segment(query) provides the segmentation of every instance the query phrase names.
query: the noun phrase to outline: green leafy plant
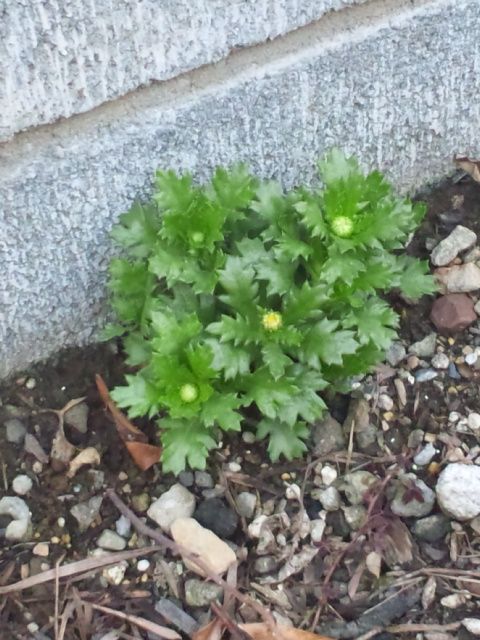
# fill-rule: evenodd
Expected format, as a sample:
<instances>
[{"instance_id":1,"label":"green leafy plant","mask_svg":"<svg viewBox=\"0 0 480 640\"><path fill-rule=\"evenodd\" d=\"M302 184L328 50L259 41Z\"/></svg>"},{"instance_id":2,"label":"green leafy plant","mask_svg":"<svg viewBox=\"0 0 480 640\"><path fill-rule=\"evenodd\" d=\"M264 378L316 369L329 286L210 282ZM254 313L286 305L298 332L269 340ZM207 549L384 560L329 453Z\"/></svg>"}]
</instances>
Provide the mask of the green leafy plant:
<instances>
[{"instance_id":1,"label":"green leafy plant","mask_svg":"<svg viewBox=\"0 0 480 640\"><path fill-rule=\"evenodd\" d=\"M191 176L158 171L153 202L145 206L135 204L112 232L127 256L111 261L110 286L117 323L106 328L106 337L122 336L125 353L134 373L126 376L126 385L113 389L112 398L132 416L157 416L163 445L163 469L178 473L187 465L203 469L209 451L218 443L220 431L239 431L244 422L254 426L259 439L268 438L268 450L272 459L300 456L305 450L310 425L321 416L326 406L319 392L367 370L383 358L385 350L396 335L397 316L380 294L396 288L412 299L435 290L426 264L398 252L424 215L424 207L394 196L380 173L361 174L357 162L334 149L320 165L322 188L299 187L285 194L277 182L256 180L243 165L217 170L208 185L195 185Z\"/></svg>"}]
</instances>

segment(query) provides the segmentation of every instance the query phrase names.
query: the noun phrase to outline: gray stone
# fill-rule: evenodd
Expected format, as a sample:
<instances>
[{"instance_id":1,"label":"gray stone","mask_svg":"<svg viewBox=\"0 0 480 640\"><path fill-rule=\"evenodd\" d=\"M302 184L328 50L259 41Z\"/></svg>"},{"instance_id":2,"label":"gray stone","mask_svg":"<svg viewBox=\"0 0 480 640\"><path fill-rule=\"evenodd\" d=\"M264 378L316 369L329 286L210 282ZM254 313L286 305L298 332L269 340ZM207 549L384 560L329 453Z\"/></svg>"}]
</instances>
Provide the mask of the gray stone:
<instances>
[{"instance_id":1,"label":"gray stone","mask_svg":"<svg viewBox=\"0 0 480 640\"><path fill-rule=\"evenodd\" d=\"M188 518L194 513L196 503L195 498L182 484L175 484L166 492L151 504L146 514L159 525L164 531L169 532L173 522L179 518Z\"/></svg>"},{"instance_id":2,"label":"gray stone","mask_svg":"<svg viewBox=\"0 0 480 640\"><path fill-rule=\"evenodd\" d=\"M6 437L7 441L13 444L21 444L25 437L27 430L24 424L17 418L13 418L5 421L4 425L6 429Z\"/></svg>"},{"instance_id":3,"label":"gray stone","mask_svg":"<svg viewBox=\"0 0 480 640\"><path fill-rule=\"evenodd\" d=\"M325 489L315 489L310 493L314 499L319 500L323 508L327 511L335 511L339 509L341 505L341 500L339 492L335 487L331 486Z\"/></svg>"},{"instance_id":4,"label":"gray stone","mask_svg":"<svg viewBox=\"0 0 480 640\"><path fill-rule=\"evenodd\" d=\"M284 0L259 0L242 4L241 9L227 0L215 0L214 4L205 0L179 0L149 1L137 3L124 2L112 5L104 0L93 0L86 11L83 0L29 0L29 2L7 2L0 23L0 56L3 74L0 83L0 142L21 129L48 123L85 111L146 85L174 77L192 69L223 59L235 48L251 46L298 28L318 19L330 10L361 3L366 0L305 0L301 3Z\"/></svg>"},{"instance_id":5,"label":"gray stone","mask_svg":"<svg viewBox=\"0 0 480 640\"><path fill-rule=\"evenodd\" d=\"M212 476L208 473L204 471L195 471L195 483L198 487L202 488L209 489L214 487L214 482Z\"/></svg>"},{"instance_id":6,"label":"gray stone","mask_svg":"<svg viewBox=\"0 0 480 640\"><path fill-rule=\"evenodd\" d=\"M451 148L473 154L477 125L477 83L465 74L457 73L453 61L476 49L480 6L476 0L431 2L412 5L410 0L389 1L373 8L370 3L325 15L322 19L258 47L237 50L222 62L167 82L161 82L104 105L95 111L20 134L0 148L0 223L2 278L0 284L3 320L0 324L0 377L65 347L93 342L106 317L106 272L113 249L108 236L113 222L136 199L151 195L154 168L191 169L197 179L206 179L216 164L228 165L240 159L249 162L257 175L278 177L286 187L315 179L315 160L334 144L360 156L363 168L377 167L387 172L399 189L412 189L447 173L451 168ZM31 83L21 75L30 114L42 114L38 101L29 96ZM66 50L65 73L69 81L70 44L58 44L58 52ZM103 78L117 75L103 68L102 54L94 63ZM22 101L8 99L2 114L20 108ZM15 40L30 47L31 39L16 34ZM20 7L30 15L29 2L6 4ZM182 55L194 46L182 37ZM41 65L28 65L31 73L45 73ZM85 23L72 14L75 31ZM66 3L67 10L83 6L79 1ZM74 71L74 93L82 75ZM351 60L363 60L361 68L351 66ZM18 56L14 46L8 53L9 60ZM2 47L9 49L9 37L2 37ZM199 16L197 5L191 5L194 16ZM158 42L155 37L155 50L161 59ZM121 39L132 47L131 37Z\"/></svg>"},{"instance_id":7,"label":"gray stone","mask_svg":"<svg viewBox=\"0 0 480 640\"><path fill-rule=\"evenodd\" d=\"M113 531L107 529L102 532L97 541L98 546L103 549L115 551L120 551L126 548L127 541L123 537L114 531Z\"/></svg>"},{"instance_id":8,"label":"gray stone","mask_svg":"<svg viewBox=\"0 0 480 640\"><path fill-rule=\"evenodd\" d=\"M179 473L178 478L179 482L184 486L188 488L189 487L193 486L194 482L194 476L193 472L189 471L183 471Z\"/></svg>"},{"instance_id":9,"label":"gray stone","mask_svg":"<svg viewBox=\"0 0 480 640\"><path fill-rule=\"evenodd\" d=\"M380 394L378 398L378 400L377 405L379 409L386 411L390 411L392 410L394 406L394 402L392 398L388 395L386 394Z\"/></svg>"},{"instance_id":10,"label":"gray stone","mask_svg":"<svg viewBox=\"0 0 480 640\"><path fill-rule=\"evenodd\" d=\"M480 268L474 263L467 263L460 265L456 265L447 268L445 267L437 269L434 273L435 277L440 284L443 293L469 293L480 289Z\"/></svg>"},{"instance_id":11,"label":"gray stone","mask_svg":"<svg viewBox=\"0 0 480 640\"><path fill-rule=\"evenodd\" d=\"M378 478L370 472L362 470L358 470L347 474L344 476L341 488L344 492L347 499L351 505L358 505L363 502L364 496L371 486L378 481Z\"/></svg>"},{"instance_id":12,"label":"gray stone","mask_svg":"<svg viewBox=\"0 0 480 640\"><path fill-rule=\"evenodd\" d=\"M327 416L320 421L315 423L312 429L312 437L314 444L314 456L321 456L331 452L343 449L345 445L345 438L342 427L338 421L328 414Z\"/></svg>"},{"instance_id":13,"label":"gray stone","mask_svg":"<svg viewBox=\"0 0 480 640\"><path fill-rule=\"evenodd\" d=\"M65 423L74 428L81 433L84 434L87 432L87 425L89 409L87 404L82 402L76 405L69 410L65 415Z\"/></svg>"},{"instance_id":14,"label":"gray stone","mask_svg":"<svg viewBox=\"0 0 480 640\"><path fill-rule=\"evenodd\" d=\"M450 530L450 521L444 514L435 514L416 520L412 527L412 533L419 539L432 543L442 540Z\"/></svg>"},{"instance_id":15,"label":"gray stone","mask_svg":"<svg viewBox=\"0 0 480 640\"><path fill-rule=\"evenodd\" d=\"M236 507L238 512L240 516L250 520L254 515L256 506L257 498L255 494L245 491L238 494L236 498Z\"/></svg>"},{"instance_id":16,"label":"gray stone","mask_svg":"<svg viewBox=\"0 0 480 640\"><path fill-rule=\"evenodd\" d=\"M446 515L461 521L472 519L480 514L480 467L475 465L470 465L458 463L453 463L446 466L439 476L436 487L437 500L440 507Z\"/></svg>"},{"instance_id":17,"label":"gray stone","mask_svg":"<svg viewBox=\"0 0 480 640\"><path fill-rule=\"evenodd\" d=\"M393 367L398 366L406 356L406 350L404 346L401 342L393 342L389 347L386 353L386 359L389 364Z\"/></svg>"},{"instance_id":18,"label":"gray stone","mask_svg":"<svg viewBox=\"0 0 480 640\"><path fill-rule=\"evenodd\" d=\"M342 508L345 519L348 526L352 531L356 531L362 527L365 523L367 518L367 509L363 505L358 504L354 505L348 506Z\"/></svg>"},{"instance_id":19,"label":"gray stone","mask_svg":"<svg viewBox=\"0 0 480 640\"><path fill-rule=\"evenodd\" d=\"M238 525L238 518L234 511L220 498L214 497L200 503L194 514L194 518L204 527L212 531L221 538L228 538L232 537L236 530Z\"/></svg>"},{"instance_id":20,"label":"gray stone","mask_svg":"<svg viewBox=\"0 0 480 640\"><path fill-rule=\"evenodd\" d=\"M28 538L30 533L31 514L27 504L22 498L16 497L4 497L0 499L0 515L12 518L5 530L5 540L13 542L24 540Z\"/></svg>"},{"instance_id":21,"label":"gray stone","mask_svg":"<svg viewBox=\"0 0 480 640\"><path fill-rule=\"evenodd\" d=\"M449 358L446 354L442 353L438 353L433 356L431 363L433 368L443 370L448 369L450 362Z\"/></svg>"},{"instance_id":22,"label":"gray stone","mask_svg":"<svg viewBox=\"0 0 480 640\"><path fill-rule=\"evenodd\" d=\"M271 556L263 556L256 559L254 565L254 569L255 573L262 574L271 573L276 569L278 565L278 561L275 557Z\"/></svg>"},{"instance_id":23,"label":"gray stone","mask_svg":"<svg viewBox=\"0 0 480 640\"><path fill-rule=\"evenodd\" d=\"M193 578L185 581L185 597L187 605L194 607L204 607L209 606L212 601L220 600L223 593L223 588L215 583Z\"/></svg>"},{"instance_id":24,"label":"gray stone","mask_svg":"<svg viewBox=\"0 0 480 640\"><path fill-rule=\"evenodd\" d=\"M421 480L415 476L415 474L410 473L404 475L404 482L399 482L393 499L391 503L391 508L392 512L401 517L415 517L420 518L429 514L432 510L435 503L435 493Z\"/></svg>"},{"instance_id":25,"label":"gray stone","mask_svg":"<svg viewBox=\"0 0 480 640\"><path fill-rule=\"evenodd\" d=\"M115 527L117 534L121 536L126 538L130 535L131 527L131 523L129 519L122 515L115 523Z\"/></svg>"},{"instance_id":26,"label":"gray stone","mask_svg":"<svg viewBox=\"0 0 480 640\"><path fill-rule=\"evenodd\" d=\"M462 252L472 247L477 242L477 235L469 229L461 225L459 225L452 230L448 237L441 241L433 250L431 254L431 260L433 265L438 266L444 266L449 264L453 260Z\"/></svg>"},{"instance_id":27,"label":"gray stone","mask_svg":"<svg viewBox=\"0 0 480 640\"><path fill-rule=\"evenodd\" d=\"M409 353L413 354L421 358L429 357L433 356L435 352L435 348L436 344L437 334L432 332L425 337L421 340L412 344L409 349Z\"/></svg>"},{"instance_id":28,"label":"gray stone","mask_svg":"<svg viewBox=\"0 0 480 640\"><path fill-rule=\"evenodd\" d=\"M138 512L142 513L146 511L150 504L150 496L146 493L139 494L133 495L131 500L133 508Z\"/></svg>"},{"instance_id":29,"label":"gray stone","mask_svg":"<svg viewBox=\"0 0 480 640\"><path fill-rule=\"evenodd\" d=\"M415 372L415 380L419 383L426 382L430 381L434 379L438 376L438 372L432 369L426 369L422 368Z\"/></svg>"},{"instance_id":30,"label":"gray stone","mask_svg":"<svg viewBox=\"0 0 480 640\"><path fill-rule=\"evenodd\" d=\"M86 501L73 506L70 510L71 515L77 520L80 532L86 531L91 524L92 524L99 514L102 503L102 496L95 496Z\"/></svg>"}]
</instances>

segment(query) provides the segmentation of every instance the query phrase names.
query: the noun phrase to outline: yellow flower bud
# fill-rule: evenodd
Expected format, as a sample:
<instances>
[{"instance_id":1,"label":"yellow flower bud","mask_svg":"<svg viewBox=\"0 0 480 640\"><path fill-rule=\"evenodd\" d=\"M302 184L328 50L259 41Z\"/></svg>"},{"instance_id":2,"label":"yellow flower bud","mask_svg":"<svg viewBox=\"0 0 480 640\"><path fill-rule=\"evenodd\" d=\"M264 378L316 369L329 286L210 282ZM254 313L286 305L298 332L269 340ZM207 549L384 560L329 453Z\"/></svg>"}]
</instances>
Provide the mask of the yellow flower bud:
<instances>
[{"instance_id":1,"label":"yellow flower bud","mask_svg":"<svg viewBox=\"0 0 480 640\"><path fill-rule=\"evenodd\" d=\"M264 328L268 331L277 331L282 325L282 317L280 313L272 311L270 311L263 314L262 319L262 324Z\"/></svg>"}]
</instances>

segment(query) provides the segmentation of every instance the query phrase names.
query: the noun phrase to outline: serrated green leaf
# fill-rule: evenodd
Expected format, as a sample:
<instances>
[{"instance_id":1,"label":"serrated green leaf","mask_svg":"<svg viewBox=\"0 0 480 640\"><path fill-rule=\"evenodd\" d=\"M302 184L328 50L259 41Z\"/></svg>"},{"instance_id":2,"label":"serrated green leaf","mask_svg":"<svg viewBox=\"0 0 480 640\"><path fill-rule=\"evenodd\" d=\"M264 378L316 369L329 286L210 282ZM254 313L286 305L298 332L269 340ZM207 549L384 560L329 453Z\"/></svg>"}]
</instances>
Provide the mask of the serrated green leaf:
<instances>
[{"instance_id":1,"label":"serrated green leaf","mask_svg":"<svg viewBox=\"0 0 480 640\"><path fill-rule=\"evenodd\" d=\"M217 446L211 431L197 420L163 419L158 422L161 432L161 441L163 446L162 457L162 464L164 472L171 472L177 475L189 466L193 469L205 470L208 453Z\"/></svg>"},{"instance_id":2,"label":"serrated green leaf","mask_svg":"<svg viewBox=\"0 0 480 640\"><path fill-rule=\"evenodd\" d=\"M99 339L102 343L110 340L114 338L122 336L126 331L126 327L120 324L113 323L109 323L100 331Z\"/></svg>"},{"instance_id":3,"label":"serrated green leaf","mask_svg":"<svg viewBox=\"0 0 480 640\"><path fill-rule=\"evenodd\" d=\"M333 365L341 365L343 361L343 357L348 354L354 354L359 346L355 338L355 333L352 331L338 329L339 321L332 321L324 318L311 327L306 334L301 350L303 361L308 363L312 367L316 369L320 369L322 364Z\"/></svg>"},{"instance_id":4,"label":"serrated green leaf","mask_svg":"<svg viewBox=\"0 0 480 640\"><path fill-rule=\"evenodd\" d=\"M131 366L145 365L150 359L152 351L152 346L148 340L140 333L134 332L136 333L131 333L124 338L124 349L127 354L126 363Z\"/></svg>"},{"instance_id":5,"label":"serrated green leaf","mask_svg":"<svg viewBox=\"0 0 480 640\"><path fill-rule=\"evenodd\" d=\"M234 393L222 393L224 394L214 393L203 406L201 416L207 426L219 425L223 431L239 431L241 428L242 415L236 410L242 405L242 401Z\"/></svg>"},{"instance_id":6,"label":"serrated green leaf","mask_svg":"<svg viewBox=\"0 0 480 640\"><path fill-rule=\"evenodd\" d=\"M232 346L227 343L221 343L215 339L207 339L206 342L211 349L213 354L212 367L214 370L223 372L225 380L231 380L238 376L250 373L251 356L250 351L239 346Z\"/></svg>"},{"instance_id":7,"label":"serrated green leaf","mask_svg":"<svg viewBox=\"0 0 480 640\"><path fill-rule=\"evenodd\" d=\"M156 206L152 204L148 205L143 205L139 203L135 203L128 212L121 215L119 220L119 224L114 227L111 234L114 240L129 250L129 254L133 257L140 258L146 258L153 249L156 243L160 226L160 219Z\"/></svg>"},{"instance_id":8,"label":"serrated green leaf","mask_svg":"<svg viewBox=\"0 0 480 640\"><path fill-rule=\"evenodd\" d=\"M140 417L146 415L152 416L158 412L160 404L160 394L153 384L146 380L143 375L141 373L134 375L125 375L127 386L118 386L112 390L111 396L118 406L128 410L128 414L130 418Z\"/></svg>"},{"instance_id":9,"label":"serrated green leaf","mask_svg":"<svg viewBox=\"0 0 480 640\"><path fill-rule=\"evenodd\" d=\"M292 285L295 268L294 264L286 262L281 262L270 259L262 262L256 266L256 270L258 279L266 281L267 293L272 296L277 294L282 295L288 292Z\"/></svg>"},{"instance_id":10,"label":"serrated green leaf","mask_svg":"<svg viewBox=\"0 0 480 640\"><path fill-rule=\"evenodd\" d=\"M161 312L156 311L151 313L152 348L158 355L169 355L183 350L201 335L202 326L196 314L190 314L178 317L170 311Z\"/></svg>"},{"instance_id":11,"label":"serrated green leaf","mask_svg":"<svg viewBox=\"0 0 480 640\"><path fill-rule=\"evenodd\" d=\"M247 207L254 197L258 182L249 172L247 165L239 163L228 170L221 168L217 168L212 179L212 186L215 197L224 209L227 210L229 217L235 211L235 218L238 218L239 211Z\"/></svg>"},{"instance_id":12,"label":"serrated green leaf","mask_svg":"<svg viewBox=\"0 0 480 640\"><path fill-rule=\"evenodd\" d=\"M341 323L347 328L352 328L356 330L360 344L365 345L372 341L375 344L381 349L387 349L396 335L395 329L398 324L398 317L390 307L384 302L378 299L373 299L366 307L356 310L348 315Z\"/></svg>"},{"instance_id":13,"label":"serrated green leaf","mask_svg":"<svg viewBox=\"0 0 480 640\"><path fill-rule=\"evenodd\" d=\"M257 435L258 439L269 438L268 451L272 461L277 461L282 455L289 460L302 456L307 449L304 439L308 437L309 431L306 425L299 422L292 426L283 422L263 419L257 426Z\"/></svg>"},{"instance_id":14,"label":"serrated green leaf","mask_svg":"<svg viewBox=\"0 0 480 640\"><path fill-rule=\"evenodd\" d=\"M391 283L399 287L405 296L414 300L419 298L424 295L434 293L438 290L438 286L434 278L429 272L429 266L427 261L422 261L406 256L401 256L397 259L400 271L396 280Z\"/></svg>"},{"instance_id":15,"label":"serrated green leaf","mask_svg":"<svg viewBox=\"0 0 480 640\"><path fill-rule=\"evenodd\" d=\"M291 359L285 354L278 344L272 342L268 342L262 346L262 354L264 362L275 380L279 379L284 373L286 367L292 363Z\"/></svg>"},{"instance_id":16,"label":"serrated green leaf","mask_svg":"<svg viewBox=\"0 0 480 640\"><path fill-rule=\"evenodd\" d=\"M256 344L260 342L261 336L259 329L259 324L253 324L251 320L244 318L237 314L234 318L222 314L220 321L211 324L207 327L207 331L211 334L219 336L220 342L232 342L236 345L243 345Z\"/></svg>"},{"instance_id":17,"label":"serrated green leaf","mask_svg":"<svg viewBox=\"0 0 480 640\"><path fill-rule=\"evenodd\" d=\"M255 313L256 309L256 302L258 294L258 283L255 282L255 272L253 268L246 263L241 257L233 256L228 256L223 270L219 272L219 281L226 293L220 296L221 300L239 312L244 314Z\"/></svg>"}]
</instances>

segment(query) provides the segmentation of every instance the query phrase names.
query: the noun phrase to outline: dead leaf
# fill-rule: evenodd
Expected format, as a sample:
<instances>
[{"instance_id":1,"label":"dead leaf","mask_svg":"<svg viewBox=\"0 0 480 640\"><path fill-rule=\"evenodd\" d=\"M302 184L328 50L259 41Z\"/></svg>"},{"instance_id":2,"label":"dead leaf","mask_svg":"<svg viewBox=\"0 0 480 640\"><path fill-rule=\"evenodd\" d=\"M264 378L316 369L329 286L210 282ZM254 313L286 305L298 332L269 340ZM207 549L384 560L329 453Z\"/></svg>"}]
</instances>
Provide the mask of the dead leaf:
<instances>
[{"instance_id":1,"label":"dead leaf","mask_svg":"<svg viewBox=\"0 0 480 640\"><path fill-rule=\"evenodd\" d=\"M220 619L216 618L210 622L206 625L197 630L192 636L192 640L220 640L223 634L224 627L223 623Z\"/></svg>"},{"instance_id":2,"label":"dead leaf","mask_svg":"<svg viewBox=\"0 0 480 640\"><path fill-rule=\"evenodd\" d=\"M143 471L145 471L160 461L162 450L160 447L146 443L140 442L125 442L125 445L130 455L137 466Z\"/></svg>"},{"instance_id":3,"label":"dead leaf","mask_svg":"<svg viewBox=\"0 0 480 640\"><path fill-rule=\"evenodd\" d=\"M301 550L293 555L280 569L278 573L278 578L274 579L281 582L285 580L289 577L299 572L309 565L313 559L319 552L319 548L311 546L304 546Z\"/></svg>"},{"instance_id":4,"label":"dead leaf","mask_svg":"<svg viewBox=\"0 0 480 640\"><path fill-rule=\"evenodd\" d=\"M367 556L365 562L366 566L369 571L374 577L378 579L380 577L382 560L382 556L378 552L372 551Z\"/></svg>"},{"instance_id":5,"label":"dead leaf","mask_svg":"<svg viewBox=\"0 0 480 640\"><path fill-rule=\"evenodd\" d=\"M67 477L72 478L76 475L77 471L84 465L100 465L100 455L97 450L93 447L88 447L82 451L70 462L69 469L67 473Z\"/></svg>"},{"instance_id":6,"label":"dead leaf","mask_svg":"<svg viewBox=\"0 0 480 640\"><path fill-rule=\"evenodd\" d=\"M413 550L413 542L408 528L399 518L395 518L390 523L385 532L383 541L384 545L384 558L387 565L391 567L398 565L406 564L412 561L413 557L412 548Z\"/></svg>"},{"instance_id":7,"label":"dead leaf","mask_svg":"<svg viewBox=\"0 0 480 640\"><path fill-rule=\"evenodd\" d=\"M54 471L62 471L67 467L75 452L75 447L67 439L64 433L62 424L61 423L53 440L50 455L51 465Z\"/></svg>"},{"instance_id":8,"label":"dead leaf","mask_svg":"<svg viewBox=\"0 0 480 640\"><path fill-rule=\"evenodd\" d=\"M470 175L476 182L480 182L480 160L475 160L465 156L456 156L454 159L456 166Z\"/></svg>"},{"instance_id":9,"label":"dead leaf","mask_svg":"<svg viewBox=\"0 0 480 640\"><path fill-rule=\"evenodd\" d=\"M136 464L143 472L159 461L162 451L160 447L154 445L148 444L146 435L128 420L128 419L116 406L111 398L106 385L102 377L98 373L96 376L96 385L100 396L113 418L119 437L124 443L132 458Z\"/></svg>"},{"instance_id":10,"label":"dead leaf","mask_svg":"<svg viewBox=\"0 0 480 640\"><path fill-rule=\"evenodd\" d=\"M255 640L333 640L325 636L321 636L312 632L306 631L283 625L277 625L272 628L265 623L249 623L237 625L240 629L246 632Z\"/></svg>"},{"instance_id":11,"label":"dead leaf","mask_svg":"<svg viewBox=\"0 0 480 640\"><path fill-rule=\"evenodd\" d=\"M97 389L102 400L110 412L113 418L119 435L123 442L128 442L132 441L139 442L147 442L147 436L129 421L127 417L118 409L111 398L106 385L102 377L98 374L95 376Z\"/></svg>"}]
</instances>

